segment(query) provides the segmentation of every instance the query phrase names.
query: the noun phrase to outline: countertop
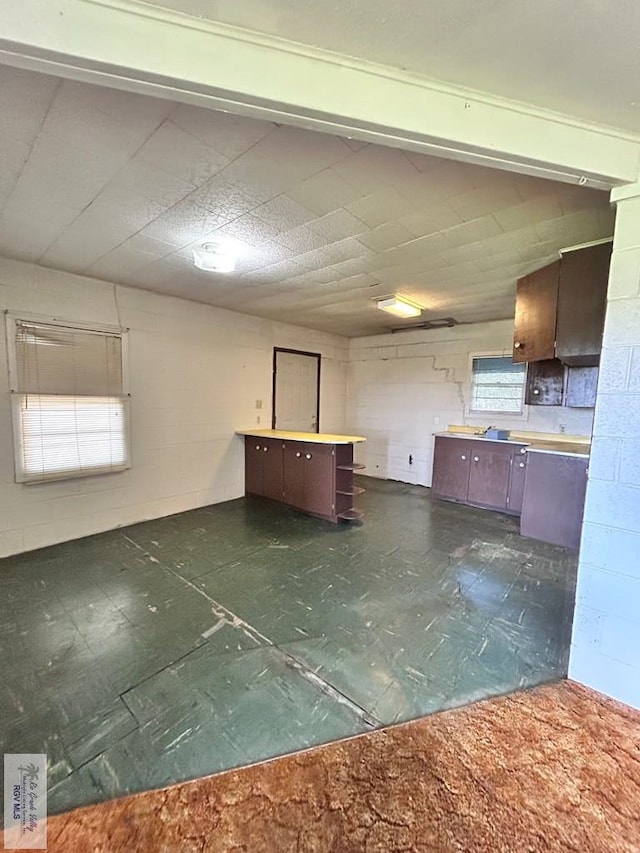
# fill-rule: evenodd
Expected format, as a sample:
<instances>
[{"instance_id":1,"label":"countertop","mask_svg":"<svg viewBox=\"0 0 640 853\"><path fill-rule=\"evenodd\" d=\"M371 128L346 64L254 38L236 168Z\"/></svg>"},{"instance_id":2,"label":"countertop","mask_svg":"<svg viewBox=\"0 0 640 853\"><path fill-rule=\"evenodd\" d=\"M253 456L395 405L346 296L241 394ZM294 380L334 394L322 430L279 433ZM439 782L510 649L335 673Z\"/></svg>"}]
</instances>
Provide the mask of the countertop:
<instances>
[{"instance_id":1,"label":"countertop","mask_svg":"<svg viewBox=\"0 0 640 853\"><path fill-rule=\"evenodd\" d=\"M590 451L590 443L586 442L567 441L544 438L531 438L527 439L521 438L496 439L488 438L482 435L470 433L459 433L452 431L436 433L440 436L466 440L470 439L503 444L507 443L525 447L525 452L538 452L585 457L589 457Z\"/></svg>"},{"instance_id":2,"label":"countertop","mask_svg":"<svg viewBox=\"0 0 640 853\"><path fill-rule=\"evenodd\" d=\"M250 436L260 438L272 438L323 444L352 444L365 442L366 438L362 436L355 436L323 433L319 433L270 429L241 429L236 431L237 435Z\"/></svg>"}]
</instances>

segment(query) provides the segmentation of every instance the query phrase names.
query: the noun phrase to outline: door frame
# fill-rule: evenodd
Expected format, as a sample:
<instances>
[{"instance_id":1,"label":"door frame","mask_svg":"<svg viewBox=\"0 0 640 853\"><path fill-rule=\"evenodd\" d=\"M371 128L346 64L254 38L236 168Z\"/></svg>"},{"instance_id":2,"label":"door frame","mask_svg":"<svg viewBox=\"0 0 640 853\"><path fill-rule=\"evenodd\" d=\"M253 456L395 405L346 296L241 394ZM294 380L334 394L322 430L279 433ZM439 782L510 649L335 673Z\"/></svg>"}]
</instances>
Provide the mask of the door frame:
<instances>
[{"instance_id":1,"label":"door frame","mask_svg":"<svg viewBox=\"0 0 640 853\"><path fill-rule=\"evenodd\" d=\"M316 427L315 432L319 434L320 415L320 390L321 368L321 353L302 351L295 349L279 347L274 347L273 352L272 383L272 429L276 429L276 384L277 362L277 356L278 352L295 354L315 358L317 361L317 377L316 400Z\"/></svg>"}]
</instances>

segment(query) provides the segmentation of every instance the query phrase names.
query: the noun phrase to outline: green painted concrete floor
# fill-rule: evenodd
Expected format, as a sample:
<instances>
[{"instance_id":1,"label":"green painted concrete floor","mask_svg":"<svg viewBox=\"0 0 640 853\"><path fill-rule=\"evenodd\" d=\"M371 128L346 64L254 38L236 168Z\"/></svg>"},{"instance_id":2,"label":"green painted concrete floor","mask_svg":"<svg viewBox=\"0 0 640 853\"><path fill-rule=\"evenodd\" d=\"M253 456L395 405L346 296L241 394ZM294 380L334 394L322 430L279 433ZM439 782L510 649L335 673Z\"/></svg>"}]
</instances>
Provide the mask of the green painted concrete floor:
<instances>
[{"instance_id":1,"label":"green painted concrete floor","mask_svg":"<svg viewBox=\"0 0 640 853\"><path fill-rule=\"evenodd\" d=\"M53 812L250 763L566 675L577 558L561 549L518 536L517 521L504 515L430 500L429 489L363 478L367 491L358 501L367 513L363 526L331 525L259 499L242 499L128 527L0 561L0 617L3 678L0 690L2 752L47 752L49 763L49 810Z\"/></svg>"}]
</instances>

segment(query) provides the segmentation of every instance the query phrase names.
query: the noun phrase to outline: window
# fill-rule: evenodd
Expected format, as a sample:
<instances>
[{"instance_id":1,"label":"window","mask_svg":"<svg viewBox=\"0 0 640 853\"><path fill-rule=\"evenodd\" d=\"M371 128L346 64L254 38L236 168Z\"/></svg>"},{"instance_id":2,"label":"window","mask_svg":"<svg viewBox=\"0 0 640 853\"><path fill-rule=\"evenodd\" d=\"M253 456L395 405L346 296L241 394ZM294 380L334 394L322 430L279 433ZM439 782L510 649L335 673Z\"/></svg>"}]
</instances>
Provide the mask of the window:
<instances>
[{"instance_id":1,"label":"window","mask_svg":"<svg viewBox=\"0 0 640 853\"><path fill-rule=\"evenodd\" d=\"M470 411L481 413L521 414L523 410L524 385L526 373L526 365L521 363L514 363L510 357L498 356L478 356L472 358L472 371Z\"/></svg>"},{"instance_id":2,"label":"window","mask_svg":"<svg viewBox=\"0 0 640 853\"><path fill-rule=\"evenodd\" d=\"M13 414L16 473L16 482L40 482L123 470L130 467L128 443L128 396L126 392L125 371L126 332L85 328L53 322L28 321L8 315L9 364Z\"/></svg>"}]
</instances>

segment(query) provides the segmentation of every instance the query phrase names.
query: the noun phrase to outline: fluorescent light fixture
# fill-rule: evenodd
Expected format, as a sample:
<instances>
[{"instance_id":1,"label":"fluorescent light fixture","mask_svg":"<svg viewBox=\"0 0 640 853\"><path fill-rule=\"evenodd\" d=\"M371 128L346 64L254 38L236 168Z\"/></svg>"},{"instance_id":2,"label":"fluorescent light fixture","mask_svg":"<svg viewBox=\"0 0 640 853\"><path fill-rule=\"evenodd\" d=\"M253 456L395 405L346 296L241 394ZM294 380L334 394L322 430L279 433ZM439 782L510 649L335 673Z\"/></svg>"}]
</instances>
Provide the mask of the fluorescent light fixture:
<instances>
[{"instance_id":1,"label":"fluorescent light fixture","mask_svg":"<svg viewBox=\"0 0 640 853\"><path fill-rule=\"evenodd\" d=\"M236 257L234 250L232 246L219 243L207 242L198 247L193 249L193 258L195 266L201 270L213 272L230 272L235 269Z\"/></svg>"},{"instance_id":2,"label":"fluorescent light fixture","mask_svg":"<svg viewBox=\"0 0 640 853\"><path fill-rule=\"evenodd\" d=\"M402 298L398 296L384 299L377 302L378 308L396 316L404 318L419 317L422 313L421 309Z\"/></svg>"}]
</instances>

